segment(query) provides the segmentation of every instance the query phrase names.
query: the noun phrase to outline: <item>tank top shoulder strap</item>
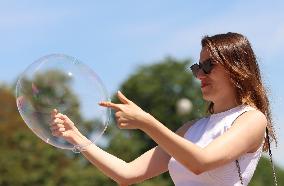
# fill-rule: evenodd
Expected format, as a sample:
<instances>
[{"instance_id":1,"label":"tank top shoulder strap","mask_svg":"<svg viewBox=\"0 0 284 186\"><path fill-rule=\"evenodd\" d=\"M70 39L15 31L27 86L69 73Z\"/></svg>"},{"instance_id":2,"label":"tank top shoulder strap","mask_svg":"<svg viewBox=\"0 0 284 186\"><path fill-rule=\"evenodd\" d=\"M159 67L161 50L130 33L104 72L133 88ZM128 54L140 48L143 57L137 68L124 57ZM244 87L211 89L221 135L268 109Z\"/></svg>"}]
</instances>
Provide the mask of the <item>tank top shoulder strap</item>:
<instances>
[{"instance_id":1,"label":"tank top shoulder strap","mask_svg":"<svg viewBox=\"0 0 284 186\"><path fill-rule=\"evenodd\" d=\"M243 108L244 113L245 112L253 110L257 110L257 109L253 107L248 105L244 105Z\"/></svg>"},{"instance_id":2,"label":"tank top shoulder strap","mask_svg":"<svg viewBox=\"0 0 284 186\"><path fill-rule=\"evenodd\" d=\"M251 106L247 105L242 105L240 108L240 109L237 113L233 119L232 124L230 125L234 125L233 124L237 119L238 118L243 114L249 111L257 110L257 109Z\"/></svg>"}]
</instances>

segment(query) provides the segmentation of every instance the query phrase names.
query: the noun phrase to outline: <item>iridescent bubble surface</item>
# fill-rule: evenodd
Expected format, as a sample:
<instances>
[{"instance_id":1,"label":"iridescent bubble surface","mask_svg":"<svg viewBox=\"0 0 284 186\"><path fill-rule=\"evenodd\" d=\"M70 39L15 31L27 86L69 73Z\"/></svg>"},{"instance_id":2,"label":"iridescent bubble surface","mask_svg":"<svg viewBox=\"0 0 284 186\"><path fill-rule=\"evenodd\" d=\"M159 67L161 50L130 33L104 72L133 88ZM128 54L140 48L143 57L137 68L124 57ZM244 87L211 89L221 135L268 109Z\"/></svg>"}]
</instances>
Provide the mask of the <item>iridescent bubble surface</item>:
<instances>
[{"instance_id":1,"label":"iridescent bubble surface","mask_svg":"<svg viewBox=\"0 0 284 186\"><path fill-rule=\"evenodd\" d=\"M56 109L63 114L67 115L71 119L82 134L90 139L94 142L96 142L106 129L110 118L110 111L108 108L100 107L97 102L104 101L109 101L108 94L102 82L96 73L91 69L79 61L75 58L62 54L53 54L51 55L45 56L32 63L21 75L17 83L16 89L17 107L23 119L29 128L40 138L47 143L59 148L72 150L74 146L61 138L52 136L50 128L52 110Z\"/></svg>"}]
</instances>

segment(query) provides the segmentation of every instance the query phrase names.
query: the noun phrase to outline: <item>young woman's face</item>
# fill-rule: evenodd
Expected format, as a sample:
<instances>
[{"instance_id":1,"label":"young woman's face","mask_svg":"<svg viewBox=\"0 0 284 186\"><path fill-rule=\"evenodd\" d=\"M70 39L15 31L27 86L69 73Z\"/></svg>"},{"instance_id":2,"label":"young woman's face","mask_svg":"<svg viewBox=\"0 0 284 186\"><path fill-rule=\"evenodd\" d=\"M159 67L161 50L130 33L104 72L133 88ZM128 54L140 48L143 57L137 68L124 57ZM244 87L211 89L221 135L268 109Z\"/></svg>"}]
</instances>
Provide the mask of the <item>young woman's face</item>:
<instances>
[{"instance_id":1,"label":"young woman's face","mask_svg":"<svg viewBox=\"0 0 284 186\"><path fill-rule=\"evenodd\" d=\"M230 80L229 75L225 70L223 66L215 61L212 60L213 64L213 68L209 74L204 73L202 70L199 70L197 74L197 78L201 81L201 88L203 96L204 99L208 101L212 101L213 103L224 100L224 98L235 96L235 90ZM200 54L200 62L201 64L205 61L212 57L209 51L206 47L203 47Z\"/></svg>"}]
</instances>

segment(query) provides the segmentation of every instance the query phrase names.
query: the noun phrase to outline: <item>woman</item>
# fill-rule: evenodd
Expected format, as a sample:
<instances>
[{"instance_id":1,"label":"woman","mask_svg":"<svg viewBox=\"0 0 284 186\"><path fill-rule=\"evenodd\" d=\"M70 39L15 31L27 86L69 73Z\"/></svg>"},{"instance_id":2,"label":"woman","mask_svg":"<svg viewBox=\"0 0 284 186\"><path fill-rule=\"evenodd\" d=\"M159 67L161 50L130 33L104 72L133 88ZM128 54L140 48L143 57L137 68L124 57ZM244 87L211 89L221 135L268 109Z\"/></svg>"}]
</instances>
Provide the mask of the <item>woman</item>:
<instances>
[{"instance_id":1,"label":"woman","mask_svg":"<svg viewBox=\"0 0 284 186\"><path fill-rule=\"evenodd\" d=\"M276 140L272 124L268 99L261 80L259 69L255 56L248 40L240 34L234 33L227 33L203 38L199 64L192 65L191 69L195 77L201 81L201 88L204 100L210 102L208 110L210 115L195 121L190 121L185 124L174 133L167 128L152 116L144 111L131 101L126 98L122 93L118 91L118 97L121 103L101 102L99 105L115 109L118 126L123 129L140 129L152 138L158 145L133 161L128 163L104 151L92 143L78 131L70 119L66 116L59 113L55 110L53 114L53 122L51 128L54 136L62 137L79 148L87 159L108 176L121 185L128 185L140 182L165 172L169 171L175 185L180 186L209 186L247 185L251 179L263 150L270 152L270 139Z\"/></svg>"}]
</instances>

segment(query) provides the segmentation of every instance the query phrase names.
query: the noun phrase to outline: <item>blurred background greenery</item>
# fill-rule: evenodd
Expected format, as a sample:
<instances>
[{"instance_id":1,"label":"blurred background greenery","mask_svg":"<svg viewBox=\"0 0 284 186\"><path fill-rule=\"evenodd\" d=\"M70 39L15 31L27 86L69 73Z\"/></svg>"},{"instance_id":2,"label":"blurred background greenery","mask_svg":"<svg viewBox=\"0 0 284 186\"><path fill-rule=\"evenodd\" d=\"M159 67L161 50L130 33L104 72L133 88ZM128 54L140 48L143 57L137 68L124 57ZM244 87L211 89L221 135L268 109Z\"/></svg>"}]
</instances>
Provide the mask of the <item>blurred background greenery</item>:
<instances>
[{"instance_id":1,"label":"blurred background greenery","mask_svg":"<svg viewBox=\"0 0 284 186\"><path fill-rule=\"evenodd\" d=\"M108 178L95 167L88 162L82 155L55 148L45 143L37 137L26 125L19 114L16 104L14 93L14 85L6 85L2 84L0 87L0 148L0 186L79 186L111 186L117 184ZM203 101L198 83L187 70L188 66L193 62L190 59L180 60L171 57L167 57L160 61L139 67L121 84L119 89L129 98L146 111L150 113L169 128L174 131L183 123L189 120L202 117L205 113L206 109L206 105ZM133 160L146 151L156 145L149 137L140 131L136 130L120 130L116 126L114 121L108 128L104 135L107 140L107 144L101 148L111 153L128 162ZM250 185L251 186L266 186L273 185L272 168L268 158L262 157ZM169 186L173 185L168 173L166 173L155 178L146 181L136 185L147 186L154 186L158 185ZM84 122L79 111L80 104L71 92L70 101L74 107L69 108L68 113L77 116L79 122ZM193 106L192 111L183 113L178 111L177 104L182 97L190 100ZM279 185L284 185L284 171L276 165L276 167ZM56 80L60 84L65 85L64 78ZM116 95L112 95L112 101L118 102Z\"/></svg>"}]
</instances>

